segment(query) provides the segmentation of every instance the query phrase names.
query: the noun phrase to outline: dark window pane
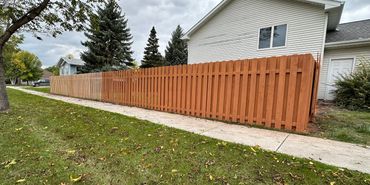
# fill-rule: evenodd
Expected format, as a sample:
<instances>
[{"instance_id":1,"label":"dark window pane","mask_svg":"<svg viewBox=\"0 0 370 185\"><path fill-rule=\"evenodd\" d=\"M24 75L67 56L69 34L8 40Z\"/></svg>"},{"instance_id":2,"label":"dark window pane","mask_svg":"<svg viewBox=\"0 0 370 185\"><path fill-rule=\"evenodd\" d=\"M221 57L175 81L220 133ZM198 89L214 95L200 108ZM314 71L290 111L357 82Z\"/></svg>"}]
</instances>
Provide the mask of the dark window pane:
<instances>
[{"instance_id":1,"label":"dark window pane","mask_svg":"<svg viewBox=\"0 0 370 185\"><path fill-rule=\"evenodd\" d=\"M287 25L285 24L286 25L282 25L276 26L274 28L274 34L273 43L273 47L280 47L285 46L286 42Z\"/></svg>"},{"instance_id":2,"label":"dark window pane","mask_svg":"<svg viewBox=\"0 0 370 185\"><path fill-rule=\"evenodd\" d=\"M269 28L264 28L260 29L259 42L259 49L268 48L270 48L271 38L272 27L267 27Z\"/></svg>"}]
</instances>

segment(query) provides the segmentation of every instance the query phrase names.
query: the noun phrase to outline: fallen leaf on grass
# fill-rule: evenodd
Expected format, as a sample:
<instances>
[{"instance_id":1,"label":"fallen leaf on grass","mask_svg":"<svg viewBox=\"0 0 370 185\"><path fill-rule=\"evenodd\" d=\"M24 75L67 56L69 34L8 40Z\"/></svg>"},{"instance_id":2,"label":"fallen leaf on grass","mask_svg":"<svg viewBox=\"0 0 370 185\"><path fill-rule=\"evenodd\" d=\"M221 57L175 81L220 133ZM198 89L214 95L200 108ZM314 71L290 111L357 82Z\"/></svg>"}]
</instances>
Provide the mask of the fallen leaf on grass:
<instances>
[{"instance_id":1,"label":"fallen leaf on grass","mask_svg":"<svg viewBox=\"0 0 370 185\"><path fill-rule=\"evenodd\" d=\"M70 177L70 181L73 182L77 182L81 180L82 179L82 175L78 176L80 177L74 178L71 174Z\"/></svg>"},{"instance_id":2,"label":"fallen leaf on grass","mask_svg":"<svg viewBox=\"0 0 370 185\"><path fill-rule=\"evenodd\" d=\"M27 181L26 180L26 179L20 179L15 182L20 183Z\"/></svg>"},{"instance_id":3,"label":"fallen leaf on grass","mask_svg":"<svg viewBox=\"0 0 370 185\"><path fill-rule=\"evenodd\" d=\"M294 175L294 174L290 172L289 175L293 178L299 180L301 179L301 177L297 175Z\"/></svg>"},{"instance_id":4,"label":"fallen leaf on grass","mask_svg":"<svg viewBox=\"0 0 370 185\"><path fill-rule=\"evenodd\" d=\"M76 150L67 150L66 152L71 155L75 154L76 152Z\"/></svg>"},{"instance_id":5,"label":"fallen leaf on grass","mask_svg":"<svg viewBox=\"0 0 370 185\"><path fill-rule=\"evenodd\" d=\"M335 182L330 182L330 185L335 185Z\"/></svg>"},{"instance_id":6,"label":"fallen leaf on grass","mask_svg":"<svg viewBox=\"0 0 370 185\"><path fill-rule=\"evenodd\" d=\"M219 142L215 145L220 146L227 146L227 143L225 142Z\"/></svg>"},{"instance_id":7,"label":"fallen leaf on grass","mask_svg":"<svg viewBox=\"0 0 370 185\"><path fill-rule=\"evenodd\" d=\"M209 178L212 182L214 179L212 175L209 175Z\"/></svg>"},{"instance_id":8,"label":"fallen leaf on grass","mask_svg":"<svg viewBox=\"0 0 370 185\"><path fill-rule=\"evenodd\" d=\"M24 128L22 127L21 128L17 128L14 130L19 131L20 131Z\"/></svg>"},{"instance_id":9,"label":"fallen leaf on grass","mask_svg":"<svg viewBox=\"0 0 370 185\"><path fill-rule=\"evenodd\" d=\"M5 168L8 168L12 165L18 164L17 163L15 159L14 159L6 165Z\"/></svg>"},{"instance_id":10,"label":"fallen leaf on grass","mask_svg":"<svg viewBox=\"0 0 370 185\"><path fill-rule=\"evenodd\" d=\"M179 172L177 171L179 170L174 169L170 172L175 173Z\"/></svg>"}]
</instances>

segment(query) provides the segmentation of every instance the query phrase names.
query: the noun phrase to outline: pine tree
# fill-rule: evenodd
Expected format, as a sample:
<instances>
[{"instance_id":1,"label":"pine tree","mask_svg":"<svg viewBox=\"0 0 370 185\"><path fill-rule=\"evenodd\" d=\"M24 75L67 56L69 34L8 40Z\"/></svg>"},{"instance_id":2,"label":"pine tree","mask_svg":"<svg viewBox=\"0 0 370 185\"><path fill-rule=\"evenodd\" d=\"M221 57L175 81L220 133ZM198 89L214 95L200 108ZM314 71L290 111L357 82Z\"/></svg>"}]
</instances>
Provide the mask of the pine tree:
<instances>
[{"instance_id":1,"label":"pine tree","mask_svg":"<svg viewBox=\"0 0 370 185\"><path fill-rule=\"evenodd\" d=\"M171 39L168 43L168 45L165 51L165 57L166 63L168 63L170 65L182 65L187 64L188 56L187 44L184 40L180 39L184 36L183 31L180 25L178 25L176 29L172 34L172 38Z\"/></svg>"},{"instance_id":2,"label":"pine tree","mask_svg":"<svg viewBox=\"0 0 370 185\"><path fill-rule=\"evenodd\" d=\"M157 31L156 33L155 27L153 27L150 34L147 45L144 52L144 59L143 57L141 68L145 68L156 67L165 66L165 62L162 55L161 54L158 49L159 48L158 39L156 35Z\"/></svg>"},{"instance_id":3,"label":"pine tree","mask_svg":"<svg viewBox=\"0 0 370 185\"><path fill-rule=\"evenodd\" d=\"M88 48L88 51L81 53L81 59L86 62L82 72L92 72L116 70L127 68L127 66L131 66L133 61L132 55L133 53L131 49L132 41L132 36L127 24L128 21L122 13L121 9L115 0L109 0L105 4L104 8L99 8L96 15L92 16L90 19L90 26L85 34L88 39L88 41L81 43Z\"/></svg>"}]
</instances>

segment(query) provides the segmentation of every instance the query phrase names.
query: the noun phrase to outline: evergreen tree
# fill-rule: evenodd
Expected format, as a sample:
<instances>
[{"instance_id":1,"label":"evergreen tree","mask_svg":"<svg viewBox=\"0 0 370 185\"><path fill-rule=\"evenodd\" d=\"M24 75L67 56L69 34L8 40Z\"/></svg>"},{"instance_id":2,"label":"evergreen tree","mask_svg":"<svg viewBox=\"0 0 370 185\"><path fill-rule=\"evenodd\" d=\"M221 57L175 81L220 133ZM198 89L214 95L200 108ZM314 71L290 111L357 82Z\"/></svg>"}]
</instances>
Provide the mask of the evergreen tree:
<instances>
[{"instance_id":1,"label":"evergreen tree","mask_svg":"<svg viewBox=\"0 0 370 185\"><path fill-rule=\"evenodd\" d=\"M182 65L187 64L188 56L187 43L183 40L181 39L184 35L183 31L180 25L178 25L176 29L172 34L172 38L171 39L168 43L168 45L165 51L165 59L167 64L172 65Z\"/></svg>"},{"instance_id":2,"label":"evergreen tree","mask_svg":"<svg viewBox=\"0 0 370 185\"><path fill-rule=\"evenodd\" d=\"M157 31L156 33L155 27L153 27L150 34L147 45L144 52L144 59L143 57L141 68L145 68L156 67L165 66L165 62L162 55L161 54L158 49L159 48L158 39L156 35Z\"/></svg>"},{"instance_id":3,"label":"evergreen tree","mask_svg":"<svg viewBox=\"0 0 370 185\"><path fill-rule=\"evenodd\" d=\"M132 36L127 24L128 21L122 13L121 9L115 0L109 0L105 4L104 8L98 8L97 14L90 17L90 26L85 34L88 39L88 41L81 43L88 48L88 51L81 53L81 59L86 62L82 70L84 72L92 72L116 70L127 68L127 66L131 66L133 61L131 48L132 42Z\"/></svg>"}]
</instances>

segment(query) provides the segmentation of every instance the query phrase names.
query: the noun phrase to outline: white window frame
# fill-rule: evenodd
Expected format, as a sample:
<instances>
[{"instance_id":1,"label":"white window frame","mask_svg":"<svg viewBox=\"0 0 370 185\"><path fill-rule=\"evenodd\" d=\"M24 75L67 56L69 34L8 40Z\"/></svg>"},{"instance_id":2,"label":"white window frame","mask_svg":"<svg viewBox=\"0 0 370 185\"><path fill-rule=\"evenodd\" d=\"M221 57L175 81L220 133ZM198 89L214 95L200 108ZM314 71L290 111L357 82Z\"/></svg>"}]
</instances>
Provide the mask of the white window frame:
<instances>
[{"instance_id":1,"label":"white window frame","mask_svg":"<svg viewBox=\"0 0 370 185\"><path fill-rule=\"evenodd\" d=\"M288 24L284 23L286 24L282 23L284 24L277 24L277 25L261 27L258 29L257 46L257 50L265 50L278 49L285 48L287 47L289 27ZM285 25L287 26L286 31L285 45L284 46L274 47L273 46L274 36L275 26L282 26L280 25ZM260 48L260 35L261 29L269 28L271 27L271 32L270 47L266 48Z\"/></svg>"}]
</instances>

